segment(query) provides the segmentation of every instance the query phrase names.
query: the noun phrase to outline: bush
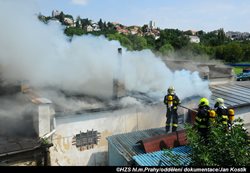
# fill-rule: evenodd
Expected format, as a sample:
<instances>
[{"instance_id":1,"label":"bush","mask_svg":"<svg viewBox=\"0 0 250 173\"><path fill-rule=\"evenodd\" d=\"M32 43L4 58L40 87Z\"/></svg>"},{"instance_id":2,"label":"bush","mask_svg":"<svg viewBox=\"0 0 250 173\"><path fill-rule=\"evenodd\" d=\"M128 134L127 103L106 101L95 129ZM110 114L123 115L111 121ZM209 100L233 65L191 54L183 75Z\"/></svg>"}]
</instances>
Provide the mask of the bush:
<instances>
[{"instance_id":1,"label":"bush","mask_svg":"<svg viewBox=\"0 0 250 173\"><path fill-rule=\"evenodd\" d=\"M233 122L234 124L229 131L225 131L225 127L221 124L212 126L208 137L208 141L206 144L200 136L197 130L191 127L191 125L187 124L186 127L188 145L190 146L192 151L190 156L192 161L191 165L194 166L250 166L250 146L248 142L248 136L246 131L243 127L243 120L239 118Z\"/></svg>"}]
</instances>

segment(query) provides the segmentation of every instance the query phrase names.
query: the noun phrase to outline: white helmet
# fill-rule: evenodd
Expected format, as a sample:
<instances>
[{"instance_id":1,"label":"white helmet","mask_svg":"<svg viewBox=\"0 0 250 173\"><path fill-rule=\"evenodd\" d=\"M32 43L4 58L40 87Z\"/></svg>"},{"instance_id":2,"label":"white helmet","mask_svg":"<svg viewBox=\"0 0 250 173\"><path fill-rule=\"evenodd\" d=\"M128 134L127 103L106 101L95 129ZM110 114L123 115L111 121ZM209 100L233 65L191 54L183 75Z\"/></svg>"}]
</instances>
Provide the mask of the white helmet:
<instances>
[{"instance_id":1,"label":"white helmet","mask_svg":"<svg viewBox=\"0 0 250 173\"><path fill-rule=\"evenodd\" d=\"M173 86L170 86L168 89L168 93L170 94L174 94L175 90Z\"/></svg>"},{"instance_id":2,"label":"white helmet","mask_svg":"<svg viewBox=\"0 0 250 173\"><path fill-rule=\"evenodd\" d=\"M224 106L224 99L220 98L218 98L217 97L216 102L219 106Z\"/></svg>"}]
</instances>

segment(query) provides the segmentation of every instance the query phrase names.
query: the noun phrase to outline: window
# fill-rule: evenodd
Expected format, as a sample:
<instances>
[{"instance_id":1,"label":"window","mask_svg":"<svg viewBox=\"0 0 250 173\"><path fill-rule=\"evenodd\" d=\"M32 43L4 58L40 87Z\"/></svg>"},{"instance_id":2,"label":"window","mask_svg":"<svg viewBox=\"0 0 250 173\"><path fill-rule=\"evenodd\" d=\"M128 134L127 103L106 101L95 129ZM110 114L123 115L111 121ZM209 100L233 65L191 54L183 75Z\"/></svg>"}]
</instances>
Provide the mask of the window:
<instances>
[{"instance_id":1,"label":"window","mask_svg":"<svg viewBox=\"0 0 250 173\"><path fill-rule=\"evenodd\" d=\"M92 130L87 130L87 132L81 132L80 130L80 133L73 137L73 145L76 145L77 149L78 147L80 151L87 149L90 149L94 147L94 145L97 145L99 141L100 137L100 133L96 131L95 132L92 128Z\"/></svg>"}]
</instances>

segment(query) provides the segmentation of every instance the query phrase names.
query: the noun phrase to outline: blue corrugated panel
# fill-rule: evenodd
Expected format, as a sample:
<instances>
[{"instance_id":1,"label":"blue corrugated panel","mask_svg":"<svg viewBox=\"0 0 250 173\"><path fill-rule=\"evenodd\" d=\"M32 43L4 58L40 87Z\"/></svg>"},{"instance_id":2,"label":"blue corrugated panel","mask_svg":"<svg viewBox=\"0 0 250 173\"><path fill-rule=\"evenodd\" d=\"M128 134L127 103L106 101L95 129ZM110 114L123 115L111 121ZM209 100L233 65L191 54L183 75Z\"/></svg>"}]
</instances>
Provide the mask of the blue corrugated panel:
<instances>
[{"instance_id":1,"label":"blue corrugated panel","mask_svg":"<svg viewBox=\"0 0 250 173\"><path fill-rule=\"evenodd\" d=\"M141 166L187 166L191 163L191 159L189 155L190 155L191 151L190 147L186 146L181 146L171 149L169 149L155 152L133 156L133 158L138 165Z\"/></svg>"}]
</instances>

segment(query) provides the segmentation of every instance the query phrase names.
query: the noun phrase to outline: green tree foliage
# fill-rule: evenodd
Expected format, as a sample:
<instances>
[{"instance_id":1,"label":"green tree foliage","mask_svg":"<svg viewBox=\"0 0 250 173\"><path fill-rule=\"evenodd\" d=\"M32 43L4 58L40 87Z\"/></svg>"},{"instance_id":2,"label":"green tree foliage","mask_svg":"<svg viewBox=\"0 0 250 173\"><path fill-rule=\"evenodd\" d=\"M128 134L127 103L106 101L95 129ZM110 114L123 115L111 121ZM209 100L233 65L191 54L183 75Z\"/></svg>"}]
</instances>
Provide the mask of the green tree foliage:
<instances>
[{"instance_id":1,"label":"green tree foliage","mask_svg":"<svg viewBox=\"0 0 250 173\"><path fill-rule=\"evenodd\" d=\"M114 24L113 24L110 22L108 22L107 25L107 29L110 30L115 30Z\"/></svg>"},{"instance_id":2,"label":"green tree foliage","mask_svg":"<svg viewBox=\"0 0 250 173\"><path fill-rule=\"evenodd\" d=\"M64 14L65 19L66 18L69 18L73 20L74 20L73 16L68 14Z\"/></svg>"},{"instance_id":3,"label":"green tree foliage","mask_svg":"<svg viewBox=\"0 0 250 173\"><path fill-rule=\"evenodd\" d=\"M197 130L190 125L186 125L187 138L188 144L191 148L192 152L191 153L192 166L250 166L250 145L247 139L248 139L247 133L243 127L244 124L242 119L238 118L235 122L231 129L227 131L223 125L224 124L216 124L211 127L210 133L208 138L208 142L205 143L199 134Z\"/></svg>"},{"instance_id":4,"label":"green tree foliage","mask_svg":"<svg viewBox=\"0 0 250 173\"><path fill-rule=\"evenodd\" d=\"M77 16L76 21L76 26L77 28L81 28L81 20L80 16Z\"/></svg>"},{"instance_id":5,"label":"green tree foliage","mask_svg":"<svg viewBox=\"0 0 250 173\"><path fill-rule=\"evenodd\" d=\"M195 55L205 55L203 54L209 55L213 55L213 51L210 46L206 46L202 44L193 43L189 43L186 48L186 49L190 51Z\"/></svg>"},{"instance_id":6,"label":"green tree foliage","mask_svg":"<svg viewBox=\"0 0 250 173\"><path fill-rule=\"evenodd\" d=\"M224 51L224 57L223 57L226 62L238 62L242 61L243 56L243 52L241 47L239 43L233 42L235 43L233 43L226 45L225 44Z\"/></svg>"},{"instance_id":7,"label":"green tree foliage","mask_svg":"<svg viewBox=\"0 0 250 173\"><path fill-rule=\"evenodd\" d=\"M159 52L163 55L168 55L170 53L174 51L174 49L172 45L168 43L166 43L166 44L161 47L160 46Z\"/></svg>"},{"instance_id":8,"label":"green tree foliage","mask_svg":"<svg viewBox=\"0 0 250 173\"><path fill-rule=\"evenodd\" d=\"M132 49L135 50L139 50L146 49L147 47L147 41L144 37L133 35L129 35L128 38L131 42L132 44Z\"/></svg>"},{"instance_id":9,"label":"green tree foliage","mask_svg":"<svg viewBox=\"0 0 250 173\"><path fill-rule=\"evenodd\" d=\"M58 18L61 23L64 24L64 20L65 16L63 12L62 12L57 16L55 17Z\"/></svg>"},{"instance_id":10,"label":"green tree foliage","mask_svg":"<svg viewBox=\"0 0 250 173\"><path fill-rule=\"evenodd\" d=\"M84 29L73 27L69 27L65 29L64 33L68 36L78 35L79 36L87 33L83 30Z\"/></svg>"},{"instance_id":11,"label":"green tree foliage","mask_svg":"<svg viewBox=\"0 0 250 173\"><path fill-rule=\"evenodd\" d=\"M104 30L105 26L104 22L103 22L101 18L98 22L98 24L101 30Z\"/></svg>"},{"instance_id":12,"label":"green tree foliage","mask_svg":"<svg viewBox=\"0 0 250 173\"><path fill-rule=\"evenodd\" d=\"M147 48L153 50L155 50L155 45L156 47L155 40L154 36L150 35L147 35L143 37L146 39L147 43Z\"/></svg>"},{"instance_id":13,"label":"green tree foliage","mask_svg":"<svg viewBox=\"0 0 250 173\"><path fill-rule=\"evenodd\" d=\"M86 28L89 24L90 26L92 22L90 22L92 21L87 18L84 19L81 19L82 29L84 29L86 32Z\"/></svg>"},{"instance_id":14,"label":"green tree foliage","mask_svg":"<svg viewBox=\"0 0 250 173\"><path fill-rule=\"evenodd\" d=\"M225 62L229 62L233 63L242 61L243 59L244 52L239 43L235 42L234 42L216 47L215 52L215 58L218 59L224 60Z\"/></svg>"},{"instance_id":15,"label":"green tree foliage","mask_svg":"<svg viewBox=\"0 0 250 173\"><path fill-rule=\"evenodd\" d=\"M176 51L184 47L189 43L189 39L188 37L184 35L184 33L177 29L165 29L161 31L160 32L160 37L156 42L156 50L158 50L164 45L168 43L172 45Z\"/></svg>"},{"instance_id":16,"label":"green tree foliage","mask_svg":"<svg viewBox=\"0 0 250 173\"><path fill-rule=\"evenodd\" d=\"M121 34L117 33L113 34L107 34L107 38L110 40L118 40L121 44L121 45L125 47L129 50L133 50L133 43L125 36Z\"/></svg>"},{"instance_id":17,"label":"green tree foliage","mask_svg":"<svg viewBox=\"0 0 250 173\"><path fill-rule=\"evenodd\" d=\"M241 45L242 50L243 52L243 56L242 61L250 62L250 43L248 40L247 42L243 42Z\"/></svg>"},{"instance_id":18,"label":"green tree foliage","mask_svg":"<svg viewBox=\"0 0 250 173\"><path fill-rule=\"evenodd\" d=\"M190 30L184 32L185 35L189 35L189 36L193 35L192 31Z\"/></svg>"},{"instance_id":19,"label":"green tree foliage","mask_svg":"<svg viewBox=\"0 0 250 173\"><path fill-rule=\"evenodd\" d=\"M226 35L223 29L220 29L218 30L206 33L202 31L199 31L197 34L200 38L202 44L209 46L217 46L222 45L226 43L230 42L230 39L226 37Z\"/></svg>"}]
</instances>

